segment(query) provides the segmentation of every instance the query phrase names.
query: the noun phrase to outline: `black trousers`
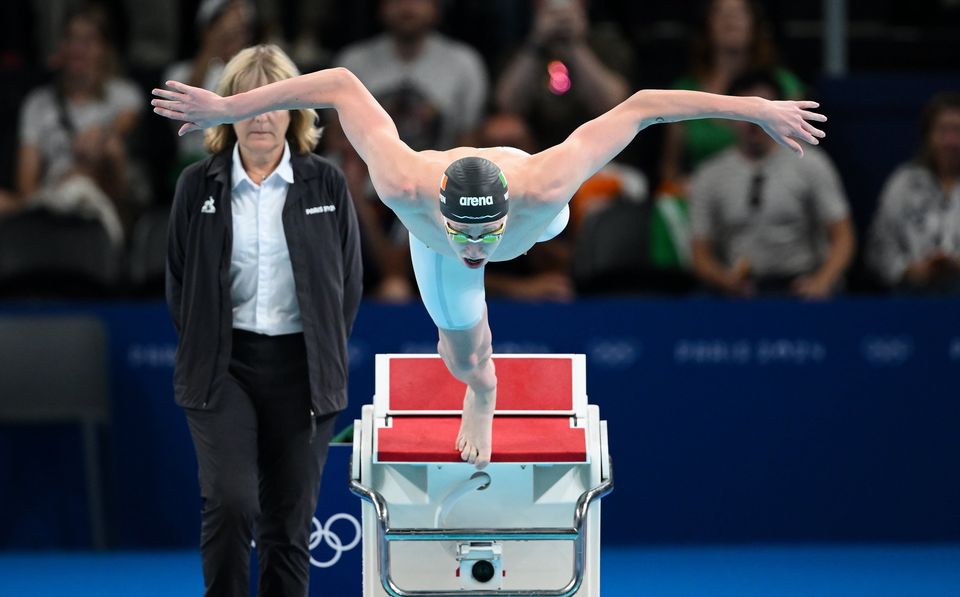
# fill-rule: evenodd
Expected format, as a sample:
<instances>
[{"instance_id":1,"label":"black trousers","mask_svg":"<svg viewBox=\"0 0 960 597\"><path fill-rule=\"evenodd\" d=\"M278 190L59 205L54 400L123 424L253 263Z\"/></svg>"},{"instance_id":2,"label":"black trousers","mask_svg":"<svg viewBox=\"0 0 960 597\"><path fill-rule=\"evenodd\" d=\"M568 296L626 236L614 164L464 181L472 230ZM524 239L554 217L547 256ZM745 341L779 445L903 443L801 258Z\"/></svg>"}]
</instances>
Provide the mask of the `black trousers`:
<instances>
[{"instance_id":1,"label":"black trousers","mask_svg":"<svg viewBox=\"0 0 960 597\"><path fill-rule=\"evenodd\" d=\"M302 334L269 337L235 329L228 375L212 389L219 394L215 411L185 409L198 460L200 488L203 501L201 543L206 597L246 597L249 593L251 539L256 538L259 573L259 596L295 597L307 595L310 568L308 547L312 516L316 506L321 475L337 414L316 417L311 408L305 347Z\"/></svg>"}]
</instances>

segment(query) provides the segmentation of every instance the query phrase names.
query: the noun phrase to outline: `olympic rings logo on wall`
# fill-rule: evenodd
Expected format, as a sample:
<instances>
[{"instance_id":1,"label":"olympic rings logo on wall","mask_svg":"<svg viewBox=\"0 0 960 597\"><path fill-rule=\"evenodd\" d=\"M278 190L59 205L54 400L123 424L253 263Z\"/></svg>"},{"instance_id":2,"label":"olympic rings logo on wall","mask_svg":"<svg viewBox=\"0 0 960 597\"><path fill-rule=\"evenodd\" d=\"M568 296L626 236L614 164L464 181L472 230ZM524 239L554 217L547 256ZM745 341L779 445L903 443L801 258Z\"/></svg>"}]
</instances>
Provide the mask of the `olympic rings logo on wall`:
<instances>
[{"instance_id":1,"label":"olympic rings logo on wall","mask_svg":"<svg viewBox=\"0 0 960 597\"><path fill-rule=\"evenodd\" d=\"M332 515L323 525L315 516L312 520L312 528L309 541L310 561L311 565L320 568L329 568L336 564L345 552L354 548L359 544L362 535L360 522L352 514L342 513ZM333 524L342 520L351 523L355 534L349 542L345 543L339 534L332 530ZM329 550L333 550L333 555L325 561L321 562L316 560L313 556L314 549L320 547L321 543L325 544Z\"/></svg>"}]
</instances>

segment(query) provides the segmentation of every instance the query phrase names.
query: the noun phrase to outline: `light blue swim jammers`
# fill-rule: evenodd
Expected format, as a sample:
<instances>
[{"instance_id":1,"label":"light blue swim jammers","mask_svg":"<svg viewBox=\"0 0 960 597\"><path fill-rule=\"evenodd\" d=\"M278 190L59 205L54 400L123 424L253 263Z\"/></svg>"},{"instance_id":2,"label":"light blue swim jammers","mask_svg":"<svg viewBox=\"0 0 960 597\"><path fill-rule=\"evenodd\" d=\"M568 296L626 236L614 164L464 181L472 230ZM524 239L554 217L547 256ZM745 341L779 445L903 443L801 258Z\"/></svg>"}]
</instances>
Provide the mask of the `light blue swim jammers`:
<instances>
[{"instance_id":1,"label":"light blue swim jammers","mask_svg":"<svg viewBox=\"0 0 960 597\"><path fill-rule=\"evenodd\" d=\"M411 234L409 238L411 257L415 275L423 304L437 327L448 330L464 330L475 326L482 318L485 308L484 267L472 270L455 257L448 257L433 251ZM541 235L538 242L550 240L562 232L569 220L569 207L565 206Z\"/></svg>"}]
</instances>

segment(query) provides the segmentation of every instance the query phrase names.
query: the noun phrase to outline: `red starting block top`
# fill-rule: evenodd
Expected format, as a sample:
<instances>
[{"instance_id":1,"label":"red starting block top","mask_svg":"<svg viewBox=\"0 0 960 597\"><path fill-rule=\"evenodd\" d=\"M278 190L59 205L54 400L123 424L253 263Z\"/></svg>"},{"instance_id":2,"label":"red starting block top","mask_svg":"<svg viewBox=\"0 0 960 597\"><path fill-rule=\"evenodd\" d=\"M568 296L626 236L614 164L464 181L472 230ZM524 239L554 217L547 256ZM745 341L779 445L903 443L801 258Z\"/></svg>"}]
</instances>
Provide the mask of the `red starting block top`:
<instances>
[{"instance_id":1,"label":"red starting block top","mask_svg":"<svg viewBox=\"0 0 960 597\"><path fill-rule=\"evenodd\" d=\"M498 380L497 411L535 410L540 411L570 411L574 409L573 388L573 364L571 358L512 358L494 357ZM466 386L451 375L440 358L392 358L390 362L389 411L442 411L461 410Z\"/></svg>"},{"instance_id":2,"label":"red starting block top","mask_svg":"<svg viewBox=\"0 0 960 597\"><path fill-rule=\"evenodd\" d=\"M570 428L570 416L551 416L529 417L523 416L495 417L493 424L493 437L492 462L587 462L585 428ZM378 428L377 462L461 462L460 453L455 450L455 441L460 427L460 416L401 416L392 418L392 428Z\"/></svg>"}]
</instances>

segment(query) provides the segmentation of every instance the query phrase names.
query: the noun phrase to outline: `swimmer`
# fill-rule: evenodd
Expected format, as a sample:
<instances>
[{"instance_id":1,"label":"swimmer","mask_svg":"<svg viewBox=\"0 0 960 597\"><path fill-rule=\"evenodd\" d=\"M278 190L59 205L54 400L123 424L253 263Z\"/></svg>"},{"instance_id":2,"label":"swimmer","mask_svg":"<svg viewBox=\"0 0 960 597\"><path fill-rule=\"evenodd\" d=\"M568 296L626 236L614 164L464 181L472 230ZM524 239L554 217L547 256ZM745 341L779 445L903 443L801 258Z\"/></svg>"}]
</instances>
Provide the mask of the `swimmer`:
<instances>
[{"instance_id":1,"label":"swimmer","mask_svg":"<svg viewBox=\"0 0 960 597\"><path fill-rule=\"evenodd\" d=\"M703 118L719 118L757 123L774 140L803 156L801 141L815 146L825 134L810 122L826 122L826 116L812 111L819 105L809 101L772 101L756 97L733 97L686 90L640 90L604 114L579 126L564 142L533 155L508 147L481 148L461 147L445 151L413 151L400 138L395 124L360 81L349 70L333 67L226 97L175 81L166 82L169 89L154 89L153 110L161 116L185 122L180 129L180 135L272 111L323 108L336 109L344 134L367 165L373 185L384 204L394 211L409 231L413 266L423 302L439 331L438 352L451 373L467 386L460 429L455 446L463 460L482 468L490 462L497 381L484 293L484 266L489 261L508 261L562 232L569 217L568 203L581 184L621 152L639 132L651 125Z\"/></svg>"}]
</instances>

